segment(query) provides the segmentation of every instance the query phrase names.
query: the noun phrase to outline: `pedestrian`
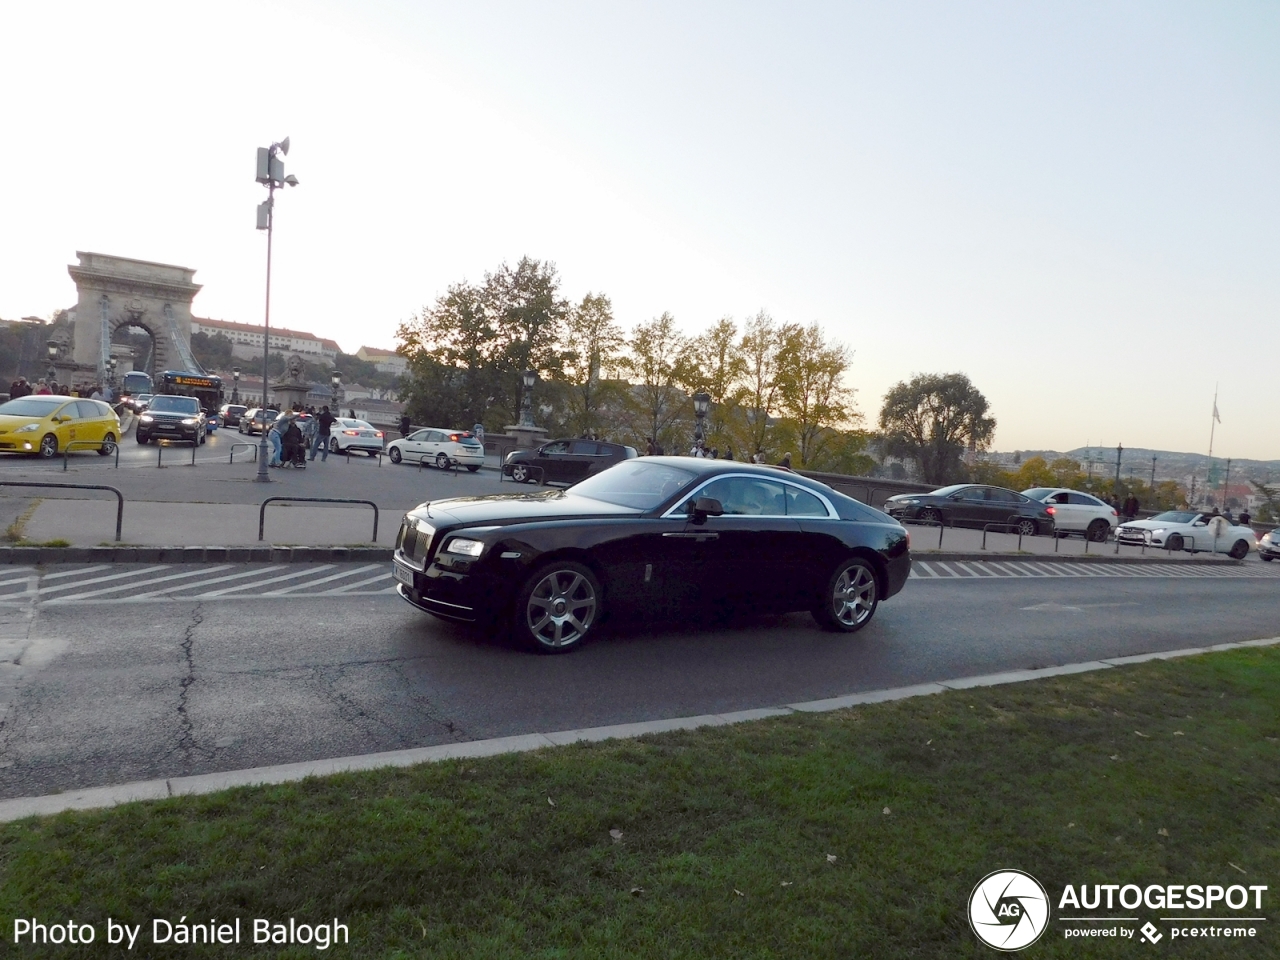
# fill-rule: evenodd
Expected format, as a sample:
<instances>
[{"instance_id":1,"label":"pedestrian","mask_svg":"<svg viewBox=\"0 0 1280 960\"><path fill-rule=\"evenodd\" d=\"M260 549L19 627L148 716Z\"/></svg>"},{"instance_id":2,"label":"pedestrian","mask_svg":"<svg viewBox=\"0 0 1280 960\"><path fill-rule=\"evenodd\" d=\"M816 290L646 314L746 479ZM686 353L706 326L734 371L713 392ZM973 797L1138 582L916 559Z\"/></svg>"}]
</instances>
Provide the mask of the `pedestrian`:
<instances>
[{"instance_id":1,"label":"pedestrian","mask_svg":"<svg viewBox=\"0 0 1280 960\"><path fill-rule=\"evenodd\" d=\"M35 392L36 395L51 395L52 391L49 386L43 378L40 378L37 382L37 386Z\"/></svg>"},{"instance_id":2,"label":"pedestrian","mask_svg":"<svg viewBox=\"0 0 1280 960\"><path fill-rule=\"evenodd\" d=\"M100 391L96 385L93 388L89 398L93 400L102 400L102 395Z\"/></svg>"},{"instance_id":3,"label":"pedestrian","mask_svg":"<svg viewBox=\"0 0 1280 960\"><path fill-rule=\"evenodd\" d=\"M399 420L399 428L402 438L404 438L408 436L411 429L411 422L409 416L403 413Z\"/></svg>"},{"instance_id":4,"label":"pedestrian","mask_svg":"<svg viewBox=\"0 0 1280 960\"><path fill-rule=\"evenodd\" d=\"M1140 501L1131 493L1126 499L1124 503L1124 513L1128 519L1134 519L1137 515L1140 509Z\"/></svg>"},{"instance_id":5,"label":"pedestrian","mask_svg":"<svg viewBox=\"0 0 1280 960\"><path fill-rule=\"evenodd\" d=\"M476 422L473 426L472 432L474 437L480 444L483 448L485 435L483 423Z\"/></svg>"},{"instance_id":6,"label":"pedestrian","mask_svg":"<svg viewBox=\"0 0 1280 960\"><path fill-rule=\"evenodd\" d=\"M653 456L657 455L657 449L655 441L653 437L646 438L647 448L646 456Z\"/></svg>"},{"instance_id":7,"label":"pedestrian","mask_svg":"<svg viewBox=\"0 0 1280 960\"><path fill-rule=\"evenodd\" d=\"M719 452L719 448L713 447L710 453L710 459L720 459Z\"/></svg>"},{"instance_id":8,"label":"pedestrian","mask_svg":"<svg viewBox=\"0 0 1280 960\"><path fill-rule=\"evenodd\" d=\"M315 440L318 435L318 423L316 418L309 411L299 418L299 426L301 431L304 447L304 451L314 449Z\"/></svg>"},{"instance_id":9,"label":"pedestrian","mask_svg":"<svg viewBox=\"0 0 1280 960\"><path fill-rule=\"evenodd\" d=\"M329 449L331 427L336 418L330 413L328 405L324 405L320 413L316 419L317 431L312 443L309 460L314 461L318 450L322 453L322 462L326 462Z\"/></svg>"},{"instance_id":10,"label":"pedestrian","mask_svg":"<svg viewBox=\"0 0 1280 960\"><path fill-rule=\"evenodd\" d=\"M731 445L726 447L724 459L731 461L735 460L734 459L733 452Z\"/></svg>"},{"instance_id":11,"label":"pedestrian","mask_svg":"<svg viewBox=\"0 0 1280 960\"><path fill-rule=\"evenodd\" d=\"M356 419L356 413L352 407L349 411L348 417L351 419Z\"/></svg>"},{"instance_id":12,"label":"pedestrian","mask_svg":"<svg viewBox=\"0 0 1280 960\"><path fill-rule=\"evenodd\" d=\"M1244 526L1251 526L1251 516L1246 509L1241 512L1238 521L1239 525Z\"/></svg>"},{"instance_id":13,"label":"pedestrian","mask_svg":"<svg viewBox=\"0 0 1280 960\"><path fill-rule=\"evenodd\" d=\"M283 436L285 431L292 422L292 416L290 412L281 413L268 430L268 440L272 447L268 467L281 467L283 447Z\"/></svg>"},{"instance_id":14,"label":"pedestrian","mask_svg":"<svg viewBox=\"0 0 1280 960\"><path fill-rule=\"evenodd\" d=\"M792 464L792 456L790 452L786 452L777 465L785 468L790 469Z\"/></svg>"}]
</instances>

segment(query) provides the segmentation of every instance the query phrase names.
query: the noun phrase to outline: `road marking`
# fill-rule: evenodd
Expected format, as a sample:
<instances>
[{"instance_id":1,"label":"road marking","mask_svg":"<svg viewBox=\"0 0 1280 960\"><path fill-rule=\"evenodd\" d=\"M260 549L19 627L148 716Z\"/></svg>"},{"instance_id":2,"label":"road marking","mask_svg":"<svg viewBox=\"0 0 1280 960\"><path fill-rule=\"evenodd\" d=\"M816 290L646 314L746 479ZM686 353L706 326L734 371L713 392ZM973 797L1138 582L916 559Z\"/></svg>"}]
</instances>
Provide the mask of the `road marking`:
<instances>
[{"instance_id":1,"label":"road marking","mask_svg":"<svg viewBox=\"0 0 1280 960\"><path fill-rule=\"evenodd\" d=\"M325 564L300 570L287 574L256 582L254 586L262 586L267 584L289 580L300 576L304 576L333 568L334 564ZM198 599L215 598L222 594L239 589L239 586L188 596L184 599Z\"/></svg>"},{"instance_id":2,"label":"road marking","mask_svg":"<svg viewBox=\"0 0 1280 960\"><path fill-rule=\"evenodd\" d=\"M240 573L215 578L202 582L198 586L203 587L222 582L242 579L284 568L282 564L244 571ZM192 584L187 584L142 595L138 598L151 597L166 593L170 590L193 586ZM236 589L244 585L237 585Z\"/></svg>"},{"instance_id":3,"label":"road marking","mask_svg":"<svg viewBox=\"0 0 1280 960\"><path fill-rule=\"evenodd\" d=\"M204 572L213 572L230 568L229 563L204 570L187 571L136 583L124 583L94 591L74 595L75 600L82 601L121 590L129 590L142 586L147 586L152 584L197 576ZM52 603L64 602L74 598L71 596L55 598L47 602ZM147 594L138 594L139 597Z\"/></svg>"},{"instance_id":4,"label":"road marking","mask_svg":"<svg viewBox=\"0 0 1280 960\"><path fill-rule=\"evenodd\" d=\"M342 594L360 587L375 583L385 579L392 579L392 574L385 572L377 576L363 580L357 583L344 586L328 592L333 595Z\"/></svg>"},{"instance_id":5,"label":"road marking","mask_svg":"<svg viewBox=\"0 0 1280 960\"><path fill-rule=\"evenodd\" d=\"M94 584L157 572L169 569L167 564L133 571L95 578L73 583L41 589L40 594L45 595L65 590L71 590Z\"/></svg>"},{"instance_id":6,"label":"road marking","mask_svg":"<svg viewBox=\"0 0 1280 960\"><path fill-rule=\"evenodd\" d=\"M362 573L382 567L382 564L370 564L351 570L345 570L322 578L311 580L301 584L264 593L260 596L269 597L283 596L295 591L302 590L323 583Z\"/></svg>"},{"instance_id":7,"label":"road marking","mask_svg":"<svg viewBox=\"0 0 1280 960\"><path fill-rule=\"evenodd\" d=\"M43 579L47 581L61 578L82 576L89 573L96 572L110 568L112 564L102 564L70 571L64 571L53 573L45 574Z\"/></svg>"}]
</instances>

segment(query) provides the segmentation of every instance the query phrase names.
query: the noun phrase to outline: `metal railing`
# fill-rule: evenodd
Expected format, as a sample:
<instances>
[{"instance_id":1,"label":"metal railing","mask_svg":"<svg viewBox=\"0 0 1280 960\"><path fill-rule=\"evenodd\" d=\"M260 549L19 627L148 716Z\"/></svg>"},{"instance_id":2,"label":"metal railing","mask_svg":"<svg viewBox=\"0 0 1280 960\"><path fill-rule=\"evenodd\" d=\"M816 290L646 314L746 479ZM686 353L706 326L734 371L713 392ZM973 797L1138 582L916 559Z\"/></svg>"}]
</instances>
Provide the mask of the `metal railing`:
<instances>
[{"instance_id":1,"label":"metal railing","mask_svg":"<svg viewBox=\"0 0 1280 960\"><path fill-rule=\"evenodd\" d=\"M228 462L233 464L235 452L237 448L249 448L253 453L253 461L256 462L258 457L259 444L250 442L240 441L232 443Z\"/></svg>"},{"instance_id":2,"label":"metal railing","mask_svg":"<svg viewBox=\"0 0 1280 960\"><path fill-rule=\"evenodd\" d=\"M359 452L376 455L378 468L380 468L382 458L384 455L384 450L379 450L375 451L368 448L354 448ZM345 454L348 465L350 464L350 459L354 447L348 446L341 452Z\"/></svg>"},{"instance_id":3,"label":"metal railing","mask_svg":"<svg viewBox=\"0 0 1280 960\"><path fill-rule=\"evenodd\" d=\"M258 540L262 541L264 537L265 510L268 503L285 501L294 502L329 503L368 505L373 508L374 513L372 542L376 543L377 537L379 514L379 509L376 503L370 500L357 499L298 497L277 496L268 498L262 502L260 508Z\"/></svg>"},{"instance_id":4,"label":"metal railing","mask_svg":"<svg viewBox=\"0 0 1280 960\"><path fill-rule=\"evenodd\" d=\"M0 481L0 486L70 489L101 490L111 491L118 498L115 531L115 539L118 543L121 539L122 519L124 500L122 492L114 487L106 485L98 485L16 481Z\"/></svg>"},{"instance_id":5,"label":"metal railing","mask_svg":"<svg viewBox=\"0 0 1280 960\"><path fill-rule=\"evenodd\" d=\"M943 541L943 536L946 525L943 520L925 519L913 519L909 521L898 521L904 523L909 522L914 525L931 526L937 526L939 530L938 549L941 549Z\"/></svg>"},{"instance_id":6,"label":"metal railing","mask_svg":"<svg viewBox=\"0 0 1280 960\"><path fill-rule=\"evenodd\" d=\"M1022 542L1024 534L1021 521L1012 521L1004 523L988 523L984 525L981 549L987 550L986 541L988 532L994 529L998 529L1003 533L1010 533L1010 528L1016 528L1018 536L1018 551L1022 552ZM1055 538L1055 553L1057 548L1056 537Z\"/></svg>"},{"instance_id":7,"label":"metal railing","mask_svg":"<svg viewBox=\"0 0 1280 960\"><path fill-rule=\"evenodd\" d=\"M109 444L113 450L108 450L108 455L113 451L115 455L115 469L119 468L120 445L118 441L105 441L71 440L63 448L63 458L64 464L63 471L67 472L69 459L68 455L71 448L76 445L98 450Z\"/></svg>"},{"instance_id":8,"label":"metal railing","mask_svg":"<svg viewBox=\"0 0 1280 960\"><path fill-rule=\"evenodd\" d=\"M195 465L196 461L196 454L199 443L195 440L156 438L157 450L157 468L162 467L163 450L168 446L176 444L181 445L191 445L191 458L190 465Z\"/></svg>"}]
</instances>

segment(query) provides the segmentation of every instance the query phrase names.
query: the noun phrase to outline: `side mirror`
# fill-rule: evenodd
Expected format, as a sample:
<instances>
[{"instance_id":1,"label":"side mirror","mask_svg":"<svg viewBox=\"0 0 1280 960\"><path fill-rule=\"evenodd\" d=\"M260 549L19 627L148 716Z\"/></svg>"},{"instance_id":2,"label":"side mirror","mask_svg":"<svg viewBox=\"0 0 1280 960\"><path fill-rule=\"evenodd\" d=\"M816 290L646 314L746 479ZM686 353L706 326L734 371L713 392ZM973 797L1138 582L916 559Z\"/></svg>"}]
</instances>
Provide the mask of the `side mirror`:
<instances>
[{"instance_id":1,"label":"side mirror","mask_svg":"<svg viewBox=\"0 0 1280 960\"><path fill-rule=\"evenodd\" d=\"M693 518L696 523L703 520L710 516L722 516L724 511L721 502L717 499L706 497L698 497L693 504Z\"/></svg>"},{"instance_id":2,"label":"side mirror","mask_svg":"<svg viewBox=\"0 0 1280 960\"><path fill-rule=\"evenodd\" d=\"M953 501L958 501L962 499L962 493L954 493L947 498Z\"/></svg>"}]
</instances>

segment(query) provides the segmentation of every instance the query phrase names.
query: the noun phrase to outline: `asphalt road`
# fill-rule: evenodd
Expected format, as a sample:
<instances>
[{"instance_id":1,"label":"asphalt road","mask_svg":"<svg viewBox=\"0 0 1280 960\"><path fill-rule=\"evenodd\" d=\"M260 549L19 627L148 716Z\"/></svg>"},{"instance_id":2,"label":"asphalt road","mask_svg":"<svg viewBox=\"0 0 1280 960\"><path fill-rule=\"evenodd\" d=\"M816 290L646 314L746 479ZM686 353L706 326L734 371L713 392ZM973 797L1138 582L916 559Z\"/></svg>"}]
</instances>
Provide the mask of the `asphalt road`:
<instances>
[{"instance_id":1,"label":"asphalt road","mask_svg":"<svg viewBox=\"0 0 1280 960\"><path fill-rule=\"evenodd\" d=\"M90 572L49 569L16 585L0 604L0 798L34 795L69 789L516 734L770 706L879 688L1280 634L1280 593L1272 566L1254 563L1247 575L915 577L902 594L882 606L871 626L851 638L823 633L803 614L711 629L644 628L622 624L572 656L537 656L418 613L366 573L332 568L310 571L315 586L295 591L287 570L231 580L243 567L199 572L194 586L99 592L130 579L88 581L121 573L190 584L192 578L160 571L143 574L117 567ZM253 596L235 585L257 582Z\"/></svg>"}]
</instances>

